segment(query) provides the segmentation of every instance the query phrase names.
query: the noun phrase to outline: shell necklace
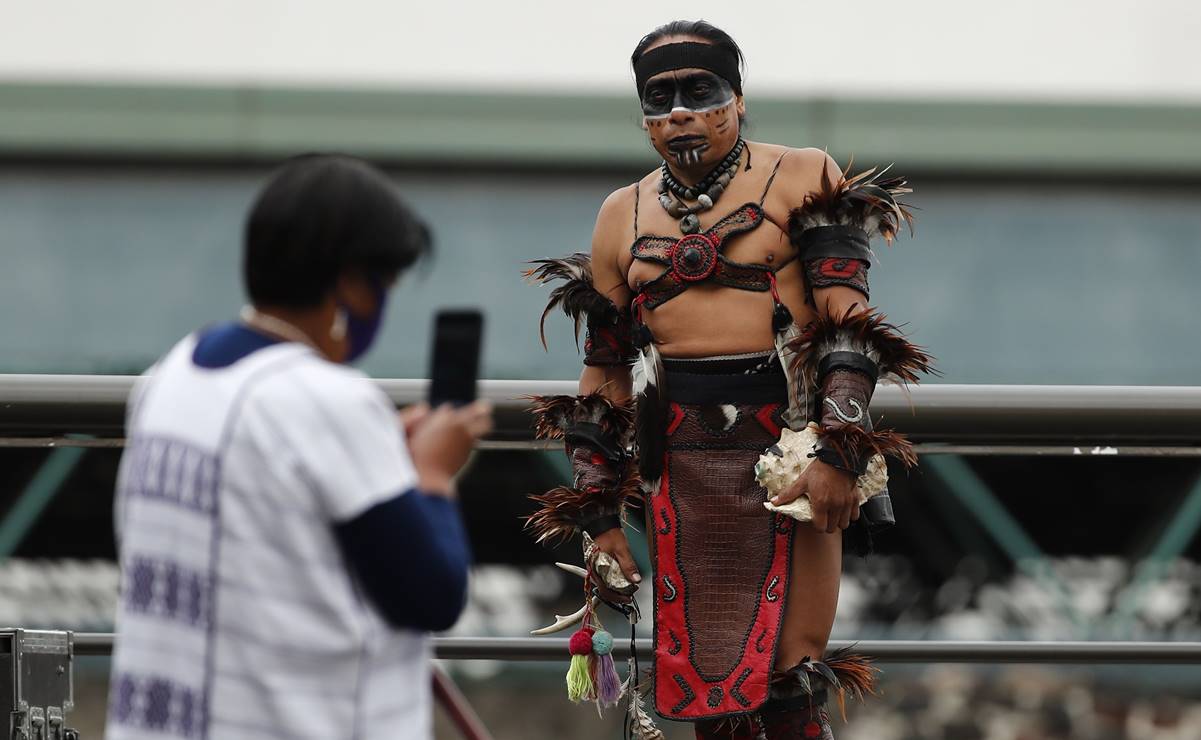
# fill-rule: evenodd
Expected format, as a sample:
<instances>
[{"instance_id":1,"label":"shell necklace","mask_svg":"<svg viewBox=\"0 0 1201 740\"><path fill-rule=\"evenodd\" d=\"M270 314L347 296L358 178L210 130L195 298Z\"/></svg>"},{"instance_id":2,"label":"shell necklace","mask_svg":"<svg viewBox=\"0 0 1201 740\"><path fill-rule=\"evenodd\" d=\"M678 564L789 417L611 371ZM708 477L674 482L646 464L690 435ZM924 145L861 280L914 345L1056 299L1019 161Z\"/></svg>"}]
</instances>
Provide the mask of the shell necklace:
<instances>
[{"instance_id":1,"label":"shell necklace","mask_svg":"<svg viewBox=\"0 0 1201 740\"><path fill-rule=\"evenodd\" d=\"M677 180L664 161L661 167L661 178L659 184L659 202L666 212L673 217L680 220L680 229L685 235L700 232L699 214L712 208L738 171L741 155L745 148L745 141L740 137L735 145L722 161L704 178L693 186L687 186ZM696 199L696 204L691 206L685 205L684 200Z\"/></svg>"}]
</instances>

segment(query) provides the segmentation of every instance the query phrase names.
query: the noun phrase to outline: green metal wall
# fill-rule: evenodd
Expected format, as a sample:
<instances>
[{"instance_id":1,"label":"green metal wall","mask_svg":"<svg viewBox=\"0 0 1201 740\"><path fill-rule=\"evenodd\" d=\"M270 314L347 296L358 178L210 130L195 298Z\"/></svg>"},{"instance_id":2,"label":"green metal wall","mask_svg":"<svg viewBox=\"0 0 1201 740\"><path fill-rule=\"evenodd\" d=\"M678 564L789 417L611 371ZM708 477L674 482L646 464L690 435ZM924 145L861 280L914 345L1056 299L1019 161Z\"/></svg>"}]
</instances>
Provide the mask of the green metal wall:
<instances>
[{"instance_id":1,"label":"green metal wall","mask_svg":"<svg viewBox=\"0 0 1201 740\"><path fill-rule=\"evenodd\" d=\"M339 149L390 161L561 167L653 165L639 126L639 112L632 96L449 93L430 91L230 87L38 84L0 83L0 156L83 156L268 160L311 149ZM894 98L747 98L753 138L782 144L826 148L841 161L852 155L862 162L897 162L907 171L1160 175L1196 177L1201 174L1201 105L1068 104L977 100L915 100L900 93Z\"/></svg>"},{"instance_id":2,"label":"green metal wall","mask_svg":"<svg viewBox=\"0 0 1201 740\"><path fill-rule=\"evenodd\" d=\"M935 353L948 382L1195 384L1201 376L1201 341L1197 341L1195 283L1201 272L1201 223L1196 208L1201 188L1153 188L1015 183L987 185L950 181L919 183L913 201L919 207L916 239L903 238L891 250L880 246L872 277L874 301ZM47 168L27 163L0 171L0 317L0 372L128 372L142 369L182 334L211 321L234 317L241 302L237 271L240 219L266 169L84 165ZM400 188L435 227L439 251L435 262L402 281L380 346L365 363L373 375L423 376L430 315L440 305L481 304L489 311L484 373L493 377L572 377L579 371L566 321L551 319L550 355L538 345L536 326L545 292L523 284L518 272L526 260L584 249L602 197L629 180L610 175L485 173L462 171L427 174L400 171L396 175Z\"/></svg>"}]
</instances>

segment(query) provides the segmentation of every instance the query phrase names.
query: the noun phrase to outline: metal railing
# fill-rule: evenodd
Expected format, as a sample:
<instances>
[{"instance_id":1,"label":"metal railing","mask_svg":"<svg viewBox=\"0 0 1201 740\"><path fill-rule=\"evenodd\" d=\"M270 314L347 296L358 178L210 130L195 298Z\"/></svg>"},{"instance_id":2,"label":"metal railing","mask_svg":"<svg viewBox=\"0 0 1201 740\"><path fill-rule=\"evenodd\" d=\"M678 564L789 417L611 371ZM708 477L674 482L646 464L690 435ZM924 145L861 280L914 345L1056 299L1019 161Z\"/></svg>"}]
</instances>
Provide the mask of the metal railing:
<instances>
[{"instance_id":1,"label":"metal railing","mask_svg":"<svg viewBox=\"0 0 1201 740\"><path fill-rule=\"evenodd\" d=\"M1039 386L967 385L937 384L907 389L881 387L872 402L873 414L913 438L922 454L1098 455L1201 456L1201 387ZM122 444L125 401L136 378L128 376L0 375L0 444L12 447L116 447ZM886 640L857 642L858 648L885 663L1090 663L1201 664L1201 643L1131 642L983 642ZM481 380L480 395L496 404L496 431L483 447L494 449L531 449L542 445L533 440L527 410L529 395L575 393L576 381ZM567 654L566 638L467 638L441 637L434 640L436 654L441 658L531 661L562 660ZM399 407L424 399L428 381L407 379L377 381ZM78 655L108 655L114 643L112 633L75 633L75 650ZM634 644L639 657L650 658L650 640L640 639ZM619 660L629 655L629 643L620 640L614 651ZM834 641L831 648L850 644Z\"/></svg>"},{"instance_id":2,"label":"metal railing","mask_svg":"<svg viewBox=\"0 0 1201 740\"><path fill-rule=\"evenodd\" d=\"M872 414L920 443L919 453L992 454L1130 455L1201 456L1201 387L1093 386L1028 386L931 384L905 389L883 385L872 400ZM0 443L9 446L117 446L123 430L125 401L135 379L131 376L0 375ZM534 445L527 409L529 395L575 393L576 381L482 380L479 387L481 396L494 402L497 428L485 446L495 449L525 449ZM398 406L424 399L428 381L414 379L387 379L377 381ZM89 435L89 440L67 435Z\"/></svg>"},{"instance_id":3,"label":"metal railing","mask_svg":"<svg viewBox=\"0 0 1201 740\"><path fill-rule=\"evenodd\" d=\"M1126 642L946 641L866 640L862 641L831 641L829 648L853 647L881 663L991 663L1100 664L1201 664L1201 642ZM490 638L438 637L433 640L435 654L438 658L460 660L539 661L565 661L568 655L568 638ZM74 650L77 655L104 656L112 653L114 633L74 633ZM634 642L639 659L649 660L652 650L651 640L642 637ZM629 641L615 640L613 655L616 660L625 660L630 654Z\"/></svg>"}]
</instances>

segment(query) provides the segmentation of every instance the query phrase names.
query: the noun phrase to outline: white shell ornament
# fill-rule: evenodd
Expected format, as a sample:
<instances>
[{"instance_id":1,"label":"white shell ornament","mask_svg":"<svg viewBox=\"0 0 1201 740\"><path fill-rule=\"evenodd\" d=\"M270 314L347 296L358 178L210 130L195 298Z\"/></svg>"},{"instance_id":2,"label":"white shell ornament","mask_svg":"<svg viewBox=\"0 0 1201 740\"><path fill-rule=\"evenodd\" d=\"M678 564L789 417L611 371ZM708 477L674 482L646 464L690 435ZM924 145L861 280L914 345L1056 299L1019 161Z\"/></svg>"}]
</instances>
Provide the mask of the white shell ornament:
<instances>
[{"instance_id":1,"label":"white shell ornament","mask_svg":"<svg viewBox=\"0 0 1201 740\"><path fill-rule=\"evenodd\" d=\"M602 551L597 551L591 537L586 532L583 537L585 560L594 556L593 568L595 575L611 590L617 593L628 596L633 594L639 586L631 582L625 577L616 559Z\"/></svg>"},{"instance_id":2,"label":"white shell ornament","mask_svg":"<svg viewBox=\"0 0 1201 740\"><path fill-rule=\"evenodd\" d=\"M811 455L818 440L818 426L812 422L799 432L785 427L777 444L762 454L754 468L756 480L766 488L770 497L783 493L793 484L813 459ZM888 477L886 464L882 456L876 455L870 459L867 470L858 480L856 490L861 504L886 490ZM763 503L767 510L784 514L800 521L812 521L813 516L809 498L803 494L791 502L777 507L769 501Z\"/></svg>"}]
</instances>

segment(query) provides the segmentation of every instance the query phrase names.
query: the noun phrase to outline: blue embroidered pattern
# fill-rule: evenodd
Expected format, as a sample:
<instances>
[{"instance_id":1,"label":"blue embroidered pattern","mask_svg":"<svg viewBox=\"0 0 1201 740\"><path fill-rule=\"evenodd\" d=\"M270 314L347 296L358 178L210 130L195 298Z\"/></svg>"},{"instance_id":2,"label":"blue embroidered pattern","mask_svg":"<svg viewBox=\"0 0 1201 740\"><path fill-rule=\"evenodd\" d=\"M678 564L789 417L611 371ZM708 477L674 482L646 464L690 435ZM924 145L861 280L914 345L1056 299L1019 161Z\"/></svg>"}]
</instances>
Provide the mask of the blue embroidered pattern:
<instances>
[{"instance_id":1,"label":"blue embroidered pattern","mask_svg":"<svg viewBox=\"0 0 1201 740\"><path fill-rule=\"evenodd\" d=\"M215 537L218 508L219 465L216 456L185 441L164 437L138 436L130 439L123 462L124 472L118 493L120 510L125 517L144 517L147 505L161 513L174 510L181 523L196 527L207 527L211 537ZM207 642L214 613L215 572L213 562L187 562L178 554L155 547L139 547L135 540L122 553L123 580L121 599L123 612L189 629ZM166 678L145 663L116 666L110 690L110 718L117 724L184 739L205 737L208 717L207 666L197 666L195 681ZM156 650L154 644L139 644L136 634L128 638L143 652Z\"/></svg>"}]
</instances>

